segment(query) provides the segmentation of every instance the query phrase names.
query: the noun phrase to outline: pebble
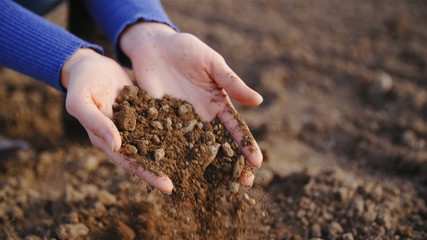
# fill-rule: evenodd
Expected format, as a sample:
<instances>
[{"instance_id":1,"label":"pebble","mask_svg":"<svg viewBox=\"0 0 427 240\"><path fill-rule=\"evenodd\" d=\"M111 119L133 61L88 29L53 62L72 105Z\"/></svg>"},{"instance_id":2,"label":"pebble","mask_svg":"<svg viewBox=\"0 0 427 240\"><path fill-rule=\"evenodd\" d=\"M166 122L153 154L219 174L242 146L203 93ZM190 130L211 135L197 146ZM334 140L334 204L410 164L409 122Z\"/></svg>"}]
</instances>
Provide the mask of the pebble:
<instances>
[{"instance_id":1,"label":"pebble","mask_svg":"<svg viewBox=\"0 0 427 240\"><path fill-rule=\"evenodd\" d=\"M369 92L371 96L383 96L392 90L393 86L393 81L391 77L388 73L381 71L377 73L376 73L373 80L372 84L370 87Z\"/></svg>"},{"instance_id":2,"label":"pebble","mask_svg":"<svg viewBox=\"0 0 427 240\"><path fill-rule=\"evenodd\" d=\"M120 237L119 239L126 240L131 240L135 239L136 235L132 228L131 228L121 221L118 221L116 225L117 227L117 232Z\"/></svg>"},{"instance_id":3,"label":"pebble","mask_svg":"<svg viewBox=\"0 0 427 240\"><path fill-rule=\"evenodd\" d=\"M240 186L240 184L236 182L232 182L229 186L230 191L232 194L236 194L239 190Z\"/></svg>"},{"instance_id":4,"label":"pebble","mask_svg":"<svg viewBox=\"0 0 427 240\"><path fill-rule=\"evenodd\" d=\"M192 106L188 104L186 104L179 106L179 107L178 111L179 115L183 115L187 113L192 111Z\"/></svg>"},{"instance_id":5,"label":"pebble","mask_svg":"<svg viewBox=\"0 0 427 240\"><path fill-rule=\"evenodd\" d=\"M372 211L368 212L365 212L363 215L363 220L367 223L371 223L375 220L376 216L376 213Z\"/></svg>"},{"instance_id":6,"label":"pebble","mask_svg":"<svg viewBox=\"0 0 427 240\"><path fill-rule=\"evenodd\" d=\"M212 161L214 160L217 155L218 151L219 151L220 145L219 143L215 143L215 144L209 146L208 148L209 154L210 152L209 160Z\"/></svg>"},{"instance_id":7,"label":"pebble","mask_svg":"<svg viewBox=\"0 0 427 240\"><path fill-rule=\"evenodd\" d=\"M204 123L201 122L197 123L197 127L198 129L202 129L204 125L202 124Z\"/></svg>"},{"instance_id":8,"label":"pebble","mask_svg":"<svg viewBox=\"0 0 427 240\"><path fill-rule=\"evenodd\" d=\"M158 121L151 121L150 124L153 128L159 130L163 130L163 125Z\"/></svg>"},{"instance_id":9,"label":"pebble","mask_svg":"<svg viewBox=\"0 0 427 240\"><path fill-rule=\"evenodd\" d=\"M100 159L94 156L89 156L84 160L86 161L81 161L82 168L89 172L93 172L93 171L97 170L98 167L100 162Z\"/></svg>"},{"instance_id":10,"label":"pebble","mask_svg":"<svg viewBox=\"0 0 427 240\"><path fill-rule=\"evenodd\" d=\"M205 132L204 137L205 135L205 142L210 142L208 141L212 142L215 142L216 139L214 134L210 131L206 131L208 132Z\"/></svg>"},{"instance_id":11,"label":"pebble","mask_svg":"<svg viewBox=\"0 0 427 240\"><path fill-rule=\"evenodd\" d=\"M152 107L150 107L147 112L149 118L155 118L158 114L158 112L156 108Z\"/></svg>"},{"instance_id":12,"label":"pebble","mask_svg":"<svg viewBox=\"0 0 427 240\"><path fill-rule=\"evenodd\" d=\"M231 157L235 156L234 155L234 152L232 148L231 149L231 145L227 142L226 142L222 144L222 148L226 156Z\"/></svg>"},{"instance_id":13,"label":"pebble","mask_svg":"<svg viewBox=\"0 0 427 240\"><path fill-rule=\"evenodd\" d=\"M164 121L164 125L165 129L169 130L168 131L172 130L172 122L170 118L165 118Z\"/></svg>"},{"instance_id":14,"label":"pebble","mask_svg":"<svg viewBox=\"0 0 427 240\"><path fill-rule=\"evenodd\" d=\"M109 192L105 190L101 190L97 192L97 196L99 201L103 204L107 206L114 205L117 201L116 196Z\"/></svg>"},{"instance_id":15,"label":"pebble","mask_svg":"<svg viewBox=\"0 0 427 240\"><path fill-rule=\"evenodd\" d=\"M161 142L160 138L156 135L153 135L152 140L155 144L160 144Z\"/></svg>"},{"instance_id":16,"label":"pebble","mask_svg":"<svg viewBox=\"0 0 427 240\"><path fill-rule=\"evenodd\" d=\"M38 236L34 235L29 235L25 237L24 240L42 240L42 238Z\"/></svg>"},{"instance_id":17,"label":"pebble","mask_svg":"<svg viewBox=\"0 0 427 240\"><path fill-rule=\"evenodd\" d=\"M319 237L320 239L321 235L321 228L319 224L316 223L312 225L311 229L311 233L312 237Z\"/></svg>"},{"instance_id":18,"label":"pebble","mask_svg":"<svg viewBox=\"0 0 427 240\"><path fill-rule=\"evenodd\" d=\"M130 156L128 155L132 155L137 154L138 151L136 147L130 144L127 144L124 149L124 154Z\"/></svg>"},{"instance_id":19,"label":"pebble","mask_svg":"<svg viewBox=\"0 0 427 240\"><path fill-rule=\"evenodd\" d=\"M233 167L233 175L232 173L233 178L239 178L241 174L245 164L245 160L243 156L242 155L240 156L239 157L235 163Z\"/></svg>"},{"instance_id":20,"label":"pebble","mask_svg":"<svg viewBox=\"0 0 427 240\"><path fill-rule=\"evenodd\" d=\"M71 223L79 223L79 216L77 212L73 211L71 212L70 213L68 217L69 219L70 224Z\"/></svg>"},{"instance_id":21,"label":"pebble","mask_svg":"<svg viewBox=\"0 0 427 240\"><path fill-rule=\"evenodd\" d=\"M56 233L60 239L68 239L72 240L76 239L80 239L85 236L89 234L89 228L85 225L81 223L76 223L78 224L63 224L59 226L56 230Z\"/></svg>"},{"instance_id":22,"label":"pebble","mask_svg":"<svg viewBox=\"0 0 427 240\"><path fill-rule=\"evenodd\" d=\"M165 152L163 148L160 148L156 150L155 149L154 156L155 161L159 161L163 159L165 155Z\"/></svg>"},{"instance_id":23,"label":"pebble","mask_svg":"<svg viewBox=\"0 0 427 240\"><path fill-rule=\"evenodd\" d=\"M373 200L377 202L380 202L383 197L383 191L381 187L380 186L376 186L371 192L370 195Z\"/></svg>"},{"instance_id":24,"label":"pebble","mask_svg":"<svg viewBox=\"0 0 427 240\"><path fill-rule=\"evenodd\" d=\"M354 240L354 237L352 233L350 232L346 233L345 233L342 235L342 239L345 240Z\"/></svg>"},{"instance_id":25,"label":"pebble","mask_svg":"<svg viewBox=\"0 0 427 240\"><path fill-rule=\"evenodd\" d=\"M194 119L192 120L191 120L187 122L186 121L185 127L182 128L182 132L185 134L191 132L194 128L198 122L198 121Z\"/></svg>"},{"instance_id":26,"label":"pebble","mask_svg":"<svg viewBox=\"0 0 427 240\"><path fill-rule=\"evenodd\" d=\"M176 129L181 129L182 127L182 123L177 123L175 126Z\"/></svg>"},{"instance_id":27,"label":"pebble","mask_svg":"<svg viewBox=\"0 0 427 240\"><path fill-rule=\"evenodd\" d=\"M256 204L256 200L252 198L246 193L244 193L243 196L243 200L248 204L251 206L254 206Z\"/></svg>"},{"instance_id":28,"label":"pebble","mask_svg":"<svg viewBox=\"0 0 427 240\"><path fill-rule=\"evenodd\" d=\"M336 236L343 232L343 228L342 227L338 222L334 221L329 225L329 234L333 236Z\"/></svg>"},{"instance_id":29,"label":"pebble","mask_svg":"<svg viewBox=\"0 0 427 240\"><path fill-rule=\"evenodd\" d=\"M85 195L83 193L76 190L70 185L66 185L65 188L64 199L65 197L65 202L70 205L71 204L75 202L79 202L84 200L85 199Z\"/></svg>"}]
</instances>

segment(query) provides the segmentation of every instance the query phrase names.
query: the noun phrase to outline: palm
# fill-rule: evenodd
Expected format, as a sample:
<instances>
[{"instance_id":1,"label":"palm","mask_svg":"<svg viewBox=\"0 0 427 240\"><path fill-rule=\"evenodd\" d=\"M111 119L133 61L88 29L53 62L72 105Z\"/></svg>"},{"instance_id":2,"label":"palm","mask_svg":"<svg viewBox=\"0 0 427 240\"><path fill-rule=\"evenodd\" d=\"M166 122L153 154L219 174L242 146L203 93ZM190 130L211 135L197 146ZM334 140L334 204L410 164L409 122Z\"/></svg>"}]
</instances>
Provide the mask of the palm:
<instances>
[{"instance_id":1,"label":"palm","mask_svg":"<svg viewBox=\"0 0 427 240\"><path fill-rule=\"evenodd\" d=\"M144 42L139 46L138 51L142 54L134 54L131 59L133 64L135 77L139 86L154 97L159 98L166 94L190 102L203 120L209 121L218 116L239 144L245 133L238 128L240 123L235 119L231 112L234 110L226 91L236 100L246 105L253 106L258 105L261 97L244 84L226 64L221 56L198 39L190 34L177 33L170 36L154 38ZM262 160L262 156L255 142L255 151L243 146L242 150L250 163L255 166L259 166Z\"/></svg>"}]
</instances>

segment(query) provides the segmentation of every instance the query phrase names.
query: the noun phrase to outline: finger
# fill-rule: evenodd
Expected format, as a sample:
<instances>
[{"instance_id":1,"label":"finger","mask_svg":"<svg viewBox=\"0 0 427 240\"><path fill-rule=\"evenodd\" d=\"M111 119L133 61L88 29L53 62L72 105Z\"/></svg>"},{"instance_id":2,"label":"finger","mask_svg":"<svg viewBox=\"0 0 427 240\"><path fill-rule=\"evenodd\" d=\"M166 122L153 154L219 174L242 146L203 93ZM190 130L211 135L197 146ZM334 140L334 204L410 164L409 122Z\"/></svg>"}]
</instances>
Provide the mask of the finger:
<instances>
[{"instance_id":1,"label":"finger","mask_svg":"<svg viewBox=\"0 0 427 240\"><path fill-rule=\"evenodd\" d=\"M218 115L218 117L228 130L239 145L248 162L254 167L259 168L261 165L263 158L262 154L258 145L254 139L243 119L237 112L231 104L232 103L228 103L224 108Z\"/></svg>"},{"instance_id":2,"label":"finger","mask_svg":"<svg viewBox=\"0 0 427 240\"><path fill-rule=\"evenodd\" d=\"M138 164L135 159L127 158L122 154L118 152L113 152L105 145L104 141L100 138L89 132L89 136L93 145L100 149L100 150L105 152L113 161L125 169L134 174L152 186L156 188L163 193L171 194L173 189L173 184L171 180L166 176L158 176L155 174L146 170Z\"/></svg>"},{"instance_id":3,"label":"finger","mask_svg":"<svg viewBox=\"0 0 427 240\"><path fill-rule=\"evenodd\" d=\"M254 173L247 164L245 166L239 179L240 184L245 187L251 187L253 184L255 178L255 174Z\"/></svg>"},{"instance_id":4,"label":"finger","mask_svg":"<svg viewBox=\"0 0 427 240\"><path fill-rule=\"evenodd\" d=\"M118 151L121 145L121 140L119 132L117 128L114 124L111 119L104 115L97 107L92 99L89 95L67 95L66 106L67 111L79 121L87 131L92 133L96 136L103 139L104 142L110 151Z\"/></svg>"},{"instance_id":5,"label":"finger","mask_svg":"<svg viewBox=\"0 0 427 240\"><path fill-rule=\"evenodd\" d=\"M213 76L214 80L218 85L219 87L224 88L231 98L242 104L249 106L257 106L262 103L263 99L261 95L249 87L238 77L226 63L222 56L216 53L213 56L211 72L210 76Z\"/></svg>"}]
</instances>

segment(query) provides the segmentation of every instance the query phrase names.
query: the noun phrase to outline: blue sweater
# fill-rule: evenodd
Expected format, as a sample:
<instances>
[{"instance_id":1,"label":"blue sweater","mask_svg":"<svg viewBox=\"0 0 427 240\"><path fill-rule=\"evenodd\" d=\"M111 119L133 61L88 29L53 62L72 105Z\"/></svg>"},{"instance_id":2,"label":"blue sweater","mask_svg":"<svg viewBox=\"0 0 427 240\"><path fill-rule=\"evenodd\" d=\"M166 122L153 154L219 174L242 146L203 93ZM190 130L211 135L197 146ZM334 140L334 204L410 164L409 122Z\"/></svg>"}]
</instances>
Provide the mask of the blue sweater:
<instances>
[{"instance_id":1,"label":"blue sweater","mask_svg":"<svg viewBox=\"0 0 427 240\"><path fill-rule=\"evenodd\" d=\"M80 48L92 48L100 53L103 53L102 47L87 42L73 35L67 31L53 24L41 17L29 11L10 0L0 0L0 65L10 68L44 82L49 85L61 91L60 74L63 64ZM126 26L140 20L145 21L153 21L167 24L175 28L167 16L158 0L113 0L109 1L87 0L86 4L93 17L114 45L119 62L128 67L131 66L129 59L123 54L118 45L118 38L123 30ZM104 5L99 3L104 1Z\"/></svg>"}]
</instances>

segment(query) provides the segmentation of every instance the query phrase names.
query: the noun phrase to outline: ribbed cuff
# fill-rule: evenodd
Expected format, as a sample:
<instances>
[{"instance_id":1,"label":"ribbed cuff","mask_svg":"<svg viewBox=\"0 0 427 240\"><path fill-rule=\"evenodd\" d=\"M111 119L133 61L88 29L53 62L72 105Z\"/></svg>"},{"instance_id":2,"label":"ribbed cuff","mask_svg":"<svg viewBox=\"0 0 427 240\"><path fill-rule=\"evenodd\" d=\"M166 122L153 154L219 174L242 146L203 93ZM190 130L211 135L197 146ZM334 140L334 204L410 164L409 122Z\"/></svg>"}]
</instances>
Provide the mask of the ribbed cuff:
<instances>
[{"instance_id":1,"label":"ribbed cuff","mask_svg":"<svg viewBox=\"0 0 427 240\"><path fill-rule=\"evenodd\" d=\"M118 61L123 65L131 69L131 63L128 57L121 50L118 41L121 33L127 26L138 21L157 22L166 24L177 30L178 30L172 23L165 12L159 0L122 0L108 1L108 4L100 4L100 1L94 0L87 0L86 2L87 6L93 17L98 24L103 30L104 32L114 45L115 50Z\"/></svg>"},{"instance_id":2,"label":"ribbed cuff","mask_svg":"<svg viewBox=\"0 0 427 240\"><path fill-rule=\"evenodd\" d=\"M63 29L55 25L9 0L1 0L0 5L0 64L7 67L42 81L60 91L64 91L60 83L60 76L62 67L67 60L80 48L91 48L103 54L103 50L100 46L86 42Z\"/></svg>"}]
</instances>

